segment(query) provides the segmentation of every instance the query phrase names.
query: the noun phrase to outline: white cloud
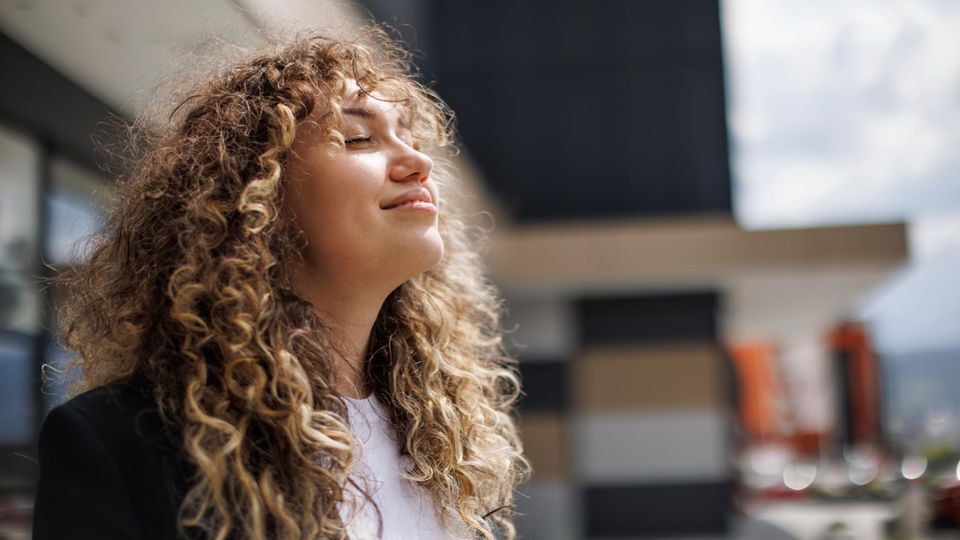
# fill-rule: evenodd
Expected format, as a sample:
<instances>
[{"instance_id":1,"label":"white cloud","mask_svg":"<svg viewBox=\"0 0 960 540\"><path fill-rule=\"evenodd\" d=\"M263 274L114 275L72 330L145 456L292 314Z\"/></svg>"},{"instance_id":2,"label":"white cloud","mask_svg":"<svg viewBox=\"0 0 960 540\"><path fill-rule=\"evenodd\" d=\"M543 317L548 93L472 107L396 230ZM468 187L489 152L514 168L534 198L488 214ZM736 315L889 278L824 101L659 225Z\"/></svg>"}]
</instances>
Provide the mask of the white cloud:
<instances>
[{"instance_id":1,"label":"white cloud","mask_svg":"<svg viewBox=\"0 0 960 540\"><path fill-rule=\"evenodd\" d=\"M738 218L748 227L792 226L893 219L922 214L929 206L960 209L960 171L955 149L960 147L960 71L952 68L960 58L959 10L931 2L852 0L840 3L824 0L801 2L758 0L726 0L724 4L733 159Z\"/></svg>"},{"instance_id":2,"label":"white cloud","mask_svg":"<svg viewBox=\"0 0 960 540\"><path fill-rule=\"evenodd\" d=\"M960 2L945 0L723 0L733 177L737 217L744 226L755 228L808 226L907 219L911 224L912 263L863 306L862 313L872 322L880 349L905 351L960 345L960 228L960 82Z\"/></svg>"}]
</instances>

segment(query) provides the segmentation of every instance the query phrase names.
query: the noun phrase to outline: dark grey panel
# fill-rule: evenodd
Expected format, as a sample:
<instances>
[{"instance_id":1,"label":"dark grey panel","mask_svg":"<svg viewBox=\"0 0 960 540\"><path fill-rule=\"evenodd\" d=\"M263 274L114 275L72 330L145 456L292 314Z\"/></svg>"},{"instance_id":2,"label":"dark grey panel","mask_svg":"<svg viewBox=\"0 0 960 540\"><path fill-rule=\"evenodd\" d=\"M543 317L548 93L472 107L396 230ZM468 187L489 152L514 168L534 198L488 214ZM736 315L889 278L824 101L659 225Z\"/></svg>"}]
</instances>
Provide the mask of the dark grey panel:
<instances>
[{"instance_id":1,"label":"dark grey panel","mask_svg":"<svg viewBox=\"0 0 960 540\"><path fill-rule=\"evenodd\" d=\"M611 538L644 536L721 535L728 533L731 493L729 482L712 482L706 483L672 484L655 484L609 487L590 486L582 490L583 520L586 536Z\"/></svg>"},{"instance_id":2,"label":"dark grey panel","mask_svg":"<svg viewBox=\"0 0 960 540\"><path fill-rule=\"evenodd\" d=\"M851 360L849 354L842 350L834 350L832 355L834 376L837 399L839 406L839 412L837 420L840 443L851 446L859 442L854 431L854 405L851 393L851 388L853 383L850 366Z\"/></svg>"},{"instance_id":3,"label":"dark grey panel","mask_svg":"<svg viewBox=\"0 0 960 540\"><path fill-rule=\"evenodd\" d=\"M524 412L539 412L544 411L561 412L566 410L569 400L567 369L569 364L563 361L535 361L531 362L521 362L519 366L523 393L518 407Z\"/></svg>"},{"instance_id":4,"label":"dark grey panel","mask_svg":"<svg viewBox=\"0 0 960 540\"><path fill-rule=\"evenodd\" d=\"M714 342L718 339L717 322L718 294L711 292L703 292L632 297L597 298L585 299L578 302L581 342L585 345L625 343L652 343L670 341L705 341Z\"/></svg>"},{"instance_id":5,"label":"dark grey panel","mask_svg":"<svg viewBox=\"0 0 960 540\"><path fill-rule=\"evenodd\" d=\"M528 2L426 2L432 6L431 46L422 65L437 81L437 89L457 112L463 140L506 208L521 222L646 215L715 212L731 212L719 12L716 0L617 0L590 3L577 0L562 0L548 4Z\"/></svg>"}]
</instances>

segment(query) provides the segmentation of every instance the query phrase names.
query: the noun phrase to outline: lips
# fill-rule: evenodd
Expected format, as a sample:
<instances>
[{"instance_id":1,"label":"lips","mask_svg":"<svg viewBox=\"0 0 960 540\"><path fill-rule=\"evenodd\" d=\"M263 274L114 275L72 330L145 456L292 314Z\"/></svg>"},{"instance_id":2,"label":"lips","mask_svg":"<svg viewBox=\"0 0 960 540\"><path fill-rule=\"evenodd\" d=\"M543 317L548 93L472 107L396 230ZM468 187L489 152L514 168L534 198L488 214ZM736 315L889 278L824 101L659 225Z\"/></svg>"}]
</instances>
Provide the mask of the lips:
<instances>
[{"instance_id":1,"label":"lips","mask_svg":"<svg viewBox=\"0 0 960 540\"><path fill-rule=\"evenodd\" d=\"M398 207L408 203L413 203L420 202L433 204L433 201L429 191L421 188L421 189L412 190L407 192L392 200L382 207L385 210Z\"/></svg>"}]
</instances>

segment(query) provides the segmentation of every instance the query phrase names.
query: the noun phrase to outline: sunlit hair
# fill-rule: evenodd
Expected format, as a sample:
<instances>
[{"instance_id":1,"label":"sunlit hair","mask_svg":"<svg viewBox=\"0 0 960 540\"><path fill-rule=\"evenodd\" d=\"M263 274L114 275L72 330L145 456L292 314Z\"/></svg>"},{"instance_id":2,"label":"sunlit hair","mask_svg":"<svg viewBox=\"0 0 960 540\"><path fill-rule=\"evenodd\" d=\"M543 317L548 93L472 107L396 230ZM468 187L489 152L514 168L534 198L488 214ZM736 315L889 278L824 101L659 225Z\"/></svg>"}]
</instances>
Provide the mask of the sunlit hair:
<instances>
[{"instance_id":1,"label":"sunlit hair","mask_svg":"<svg viewBox=\"0 0 960 540\"><path fill-rule=\"evenodd\" d=\"M234 67L209 80L177 108L166 127L154 130L136 167L118 183L117 201L87 260L59 279L70 292L61 314L65 344L76 353L82 377L72 392L98 387L137 374L151 381L163 419L181 436L185 456L198 470L179 512L182 530L212 538L289 538L344 537L346 532L337 507L344 493L356 443L347 426L344 402L333 386L332 340L308 301L294 289L290 270L304 245L281 210L286 188L284 166L299 126L316 119L332 149L343 146L340 106L348 79L355 79L363 91L400 103L408 113L417 143L438 162L431 175L445 190L456 190L451 167L442 165L443 149L453 144L451 115L439 99L411 77L407 57L379 30L369 30L360 41L347 41L311 36ZM428 490L442 520L461 520L479 537L515 536L510 511L513 487L528 473L511 412L519 388L512 363L501 351L498 298L481 273L469 231L445 203L440 223L446 254L439 265L399 286L386 300L372 332L366 378L384 406L411 465L406 475Z\"/></svg>"}]
</instances>

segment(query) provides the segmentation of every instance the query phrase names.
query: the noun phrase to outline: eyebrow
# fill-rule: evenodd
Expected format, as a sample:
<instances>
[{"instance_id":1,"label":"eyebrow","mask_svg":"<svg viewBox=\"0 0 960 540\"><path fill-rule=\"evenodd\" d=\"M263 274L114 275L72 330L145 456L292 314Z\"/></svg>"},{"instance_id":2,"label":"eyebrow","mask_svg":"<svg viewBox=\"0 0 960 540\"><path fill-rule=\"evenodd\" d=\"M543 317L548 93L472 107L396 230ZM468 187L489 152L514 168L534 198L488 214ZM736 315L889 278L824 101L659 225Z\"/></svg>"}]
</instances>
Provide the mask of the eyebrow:
<instances>
[{"instance_id":1,"label":"eyebrow","mask_svg":"<svg viewBox=\"0 0 960 540\"><path fill-rule=\"evenodd\" d=\"M341 109L342 114L358 116L367 119L371 119L375 120L381 118L381 114L365 107L347 107ZM398 124L401 128L409 130L410 128L409 124L401 114L398 119Z\"/></svg>"}]
</instances>

